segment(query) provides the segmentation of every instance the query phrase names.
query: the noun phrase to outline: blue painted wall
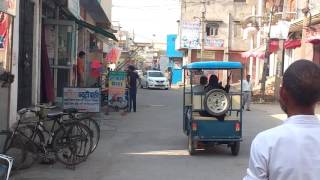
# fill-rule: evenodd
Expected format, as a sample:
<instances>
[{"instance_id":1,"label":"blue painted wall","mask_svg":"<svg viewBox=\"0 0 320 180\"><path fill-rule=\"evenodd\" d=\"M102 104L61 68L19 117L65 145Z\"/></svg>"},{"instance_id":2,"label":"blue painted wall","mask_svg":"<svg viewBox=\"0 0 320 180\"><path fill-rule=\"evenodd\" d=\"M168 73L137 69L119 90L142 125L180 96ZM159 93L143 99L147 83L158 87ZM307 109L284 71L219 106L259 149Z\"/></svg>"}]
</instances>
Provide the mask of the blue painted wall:
<instances>
[{"instance_id":1,"label":"blue painted wall","mask_svg":"<svg viewBox=\"0 0 320 180\"><path fill-rule=\"evenodd\" d=\"M169 35L167 35L167 57L172 58L181 58L183 57L183 53L179 51L178 52L175 48L175 45L177 37L177 35L173 34Z\"/></svg>"},{"instance_id":2,"label":"blue painted wall","mask_svg":"<svg viewBox=\"0 0 320 180\"><path fill-rule=\"evenodd\" d=\"M182 83L182 69L173 69L172 72L172 84L174 85L178 85L176 84Z\"/></svg>"}]
</instances>

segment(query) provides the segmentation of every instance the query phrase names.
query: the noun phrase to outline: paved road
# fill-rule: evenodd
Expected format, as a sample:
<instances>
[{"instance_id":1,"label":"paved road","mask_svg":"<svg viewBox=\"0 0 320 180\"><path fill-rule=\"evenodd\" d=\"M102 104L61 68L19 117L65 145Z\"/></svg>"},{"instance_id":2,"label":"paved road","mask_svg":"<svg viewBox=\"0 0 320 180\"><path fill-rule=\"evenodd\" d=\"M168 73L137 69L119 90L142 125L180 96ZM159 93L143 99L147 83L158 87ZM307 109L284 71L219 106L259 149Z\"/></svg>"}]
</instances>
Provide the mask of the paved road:
<instances>
[{"instance_id":1,"label":"paved road","mask_svg":"<svg viewBox=\"0 0 320 180\"><path fill-rule=\"evenodd\" d=\"M101 120L102 126L102 133L101 142L96 152L84 163L80 165L74 170L69 170L60 164L56 164L52 166L42 165L38 165L26 171L19 172L14 178L19 180L45 180L62 179L69 180L73 179L82 180L191 180L206 180L210 179L223 180L233 180L240 179L244 176L248 161L250 144L254 136L260 131L275 126L282 122L276 118L281 118L279 107L272 105L257 105L253 106L253 111L244 113L244 140L241 145L240 153L238 157L231 156L230 150L223 146L215 148L212 152L202 153L192 157L187 154L187 138L182 131L182 96L180 91L176 90L165 91L157 90L140 90L138 94L138 112L129 114L124 116L114 113Z\"/></svg>"}]
</instances>

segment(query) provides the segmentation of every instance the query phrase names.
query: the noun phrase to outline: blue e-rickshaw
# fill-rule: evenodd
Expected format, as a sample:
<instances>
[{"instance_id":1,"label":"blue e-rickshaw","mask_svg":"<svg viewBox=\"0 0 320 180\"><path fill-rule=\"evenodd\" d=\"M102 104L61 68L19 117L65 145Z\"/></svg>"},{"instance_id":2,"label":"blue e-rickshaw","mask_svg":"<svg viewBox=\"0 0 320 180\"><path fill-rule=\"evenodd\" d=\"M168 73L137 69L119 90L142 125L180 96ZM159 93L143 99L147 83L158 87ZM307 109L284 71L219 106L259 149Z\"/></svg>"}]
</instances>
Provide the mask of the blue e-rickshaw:
<instances>
[{"instance_id":1,"label":"blue e-rickshaw","mask_svg":"<svg viewBox=\"0 0 320 180\"><path fill-rule=\"evenodd\" d=\"M240 147L240 143L242 140L242 82L243 70L241 62L204 61L206 62L196 62L189 64L184 67L184 86L183 91L184 95L183 102L183 128L184 132L188 137L188 150L190 155L194 154L205 147L207 147L224 144L231 148L232 155L238 155ZM240 83L237 84L228 92L220 88L212 89L208 91L196 92L194 84L195 79L200 79L196 76L204 76L208 71L220 74L236 74ZM188 78L190 83L185 82Z\"/></svg>"}]
</instances>

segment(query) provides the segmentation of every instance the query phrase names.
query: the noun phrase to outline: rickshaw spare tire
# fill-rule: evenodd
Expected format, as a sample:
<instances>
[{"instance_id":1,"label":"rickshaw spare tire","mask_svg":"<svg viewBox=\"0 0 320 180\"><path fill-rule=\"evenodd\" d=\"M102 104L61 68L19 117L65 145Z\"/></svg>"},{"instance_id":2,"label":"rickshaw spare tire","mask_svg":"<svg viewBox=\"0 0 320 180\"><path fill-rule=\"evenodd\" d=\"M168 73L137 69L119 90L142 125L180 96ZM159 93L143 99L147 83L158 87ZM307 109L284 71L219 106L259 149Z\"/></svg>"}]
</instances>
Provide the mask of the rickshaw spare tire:
<instances>
[{"instance_id":1,"label":"rickshaw spare tire","mask_svg":"<svg viewBox=\"0 0 320 180\"><path fill-rule=\"evenodd\" d=\"M213 89L206 93L206 95L204 101L204 106L206 111L211 115L216 116L220 116L226 114L229 109L231 102L230 96L223 90L221 89Z\"/></svg>"}]
</instances>

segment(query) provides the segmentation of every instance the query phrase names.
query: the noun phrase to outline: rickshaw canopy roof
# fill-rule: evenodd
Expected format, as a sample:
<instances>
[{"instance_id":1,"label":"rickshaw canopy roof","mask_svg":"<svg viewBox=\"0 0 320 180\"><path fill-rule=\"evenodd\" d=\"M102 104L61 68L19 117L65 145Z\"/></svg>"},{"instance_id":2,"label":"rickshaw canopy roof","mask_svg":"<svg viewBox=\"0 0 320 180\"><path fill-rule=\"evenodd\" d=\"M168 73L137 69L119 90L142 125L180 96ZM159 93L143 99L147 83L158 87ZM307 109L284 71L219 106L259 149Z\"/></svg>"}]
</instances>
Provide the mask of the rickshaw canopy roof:
<instances>
[{"instance_id":1,"label":"rickshaw canopy roof","mask_svg":"<svg viewBox=\"0 0 320 180\"><path fill-rule=\"evenodd\" d=\"M184 69L242 69L242 64L239 62L233 62L215 61L205 61L203 62L197 62L191 63L185 66L184 65Z\"/></svg>"}]
</instances>

